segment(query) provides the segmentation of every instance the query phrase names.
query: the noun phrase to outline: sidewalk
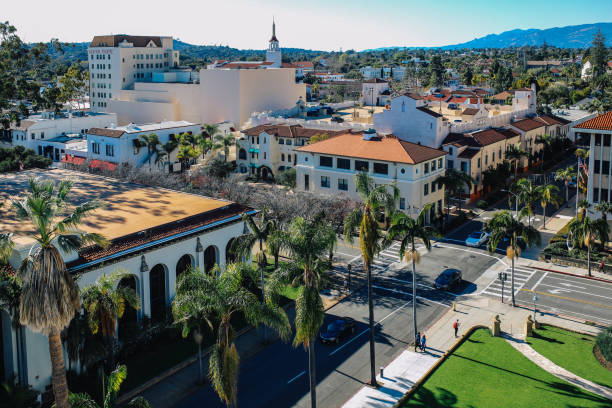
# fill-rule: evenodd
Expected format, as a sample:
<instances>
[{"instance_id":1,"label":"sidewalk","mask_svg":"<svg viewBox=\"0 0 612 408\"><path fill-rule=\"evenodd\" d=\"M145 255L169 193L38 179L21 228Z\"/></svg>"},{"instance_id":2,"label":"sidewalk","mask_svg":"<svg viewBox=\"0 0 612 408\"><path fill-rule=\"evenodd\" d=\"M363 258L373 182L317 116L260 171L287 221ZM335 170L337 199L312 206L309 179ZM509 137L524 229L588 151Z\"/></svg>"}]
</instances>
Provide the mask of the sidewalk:
<instances>
[{"instance_id":1,"label":"sidewalk","mask_svg":"<svg viewBox=\"0 0 612 408\"><path fill-rule=\"evenodd\" d=\"M346 408L359 407L392 407L394 403L412 387L416 381L434 365L459 339L454 335L453 324L459 318L459 337L473 326L482 325L491 327L494 317L498 314L501 321L501 330L507 335L514 337L524 337L524 326L527 316L533 314L530 309L519 307L513 307L486 296L474 296L457 302L455 311L450 309L428 328L424 331L427 338L427 353L415 353L410 346L397 358L384 368L384 376L377 377L382 386L377 389L365 386L342 406ZM557 326L567 329L597 335L600 329L585 324L580 321L552 315L538 315L538 322Z\"/></svg>"}]
</instances>

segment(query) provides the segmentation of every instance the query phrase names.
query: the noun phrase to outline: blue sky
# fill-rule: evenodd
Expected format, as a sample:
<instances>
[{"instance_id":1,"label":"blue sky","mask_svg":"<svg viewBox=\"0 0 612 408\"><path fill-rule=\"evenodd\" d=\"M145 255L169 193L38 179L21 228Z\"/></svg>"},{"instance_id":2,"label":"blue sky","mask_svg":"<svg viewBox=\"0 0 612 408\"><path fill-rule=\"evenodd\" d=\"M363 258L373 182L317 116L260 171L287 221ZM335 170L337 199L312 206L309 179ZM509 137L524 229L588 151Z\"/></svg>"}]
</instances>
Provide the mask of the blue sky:
<instances>
[{"instance_id":1,"label":"blue sky","mask_svg":"<svg viewBox=\"0 0 612 408\"><path fill-rule=\"evenodd\" d=\"M387 46L439 46L463 42L492 33L498 33L513 29L546 28L589 23L612 21L612 0L512 0L503 2L487 0L293 0L183 0L179 1L159 0L105 0L101 2L77 0L31 0L26 2L11 2L2 6L2 20L7 20L17 27L19 35L26 41L46 41L51 38L58 38L62 41L89 41L96 34L122 33L142 35L170 35L193 44L220 44L240 48L262 49L267 46L270 35L272 15L277 20L277 34L282 46L325 50L354 49L358 50Z\"/></svg>"}]
</instances>

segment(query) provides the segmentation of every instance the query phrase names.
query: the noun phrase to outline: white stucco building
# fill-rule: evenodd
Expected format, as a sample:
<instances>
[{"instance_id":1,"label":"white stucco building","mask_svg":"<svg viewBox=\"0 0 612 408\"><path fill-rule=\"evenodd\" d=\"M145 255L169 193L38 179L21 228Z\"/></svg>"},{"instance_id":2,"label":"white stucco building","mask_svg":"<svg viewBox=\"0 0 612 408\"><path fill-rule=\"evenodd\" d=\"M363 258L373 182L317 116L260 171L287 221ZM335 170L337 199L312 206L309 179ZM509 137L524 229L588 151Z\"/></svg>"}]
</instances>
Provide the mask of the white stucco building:
<instances>
[{"instance_id":1,"label":"white stucco building","mask_svg":"<svg viewBox=\"0 0 612 408\"><path fill-rule=\"evenodd\" d=\"M109 101L119 96L119 90L130 89L135 82L152 81L154 73L169 71L179 65L179 52L173 49L173 38L160 36L135 36L119 34L95 36L87 49L90 78L90 106L93 111L111 111Z\"/></svg>"},{"instance_id":2,"label":"white stucco building","mask_svg":"<svg viewBox=\"0 0 612 408\"><path fill-rule=\"evenodd\" d=\"M112 242L104 251L94 246L82 249L79 253L61 253L71 274L79 274L77 284L82 287L92 283L100 276L119 270L130 274L118 284L134 288L141 302L141 310L128 309L119 324L119 337L121 341L122 324L136 322L147 316L154 322L163 318L170 303L175 295L177 277L191 266L196 267L208 274L216 263L223 269L232 256L227 251L234 238L244 233L246 226L242 219L242 214L254 214L254 210L231 202L159 188L154 189L87 174L56 169L51 171L33 170L16 173L12 177L0 179L0 202L25 195L29 177L39 177L56 181L67 179L74 181L71 205L76 205L95 196L105 202L107 207L95 211L81 227L84 231L101 233ZM0 379L7 380L13 375L42 392L51 382L51 370L47 338L26 328L16 331L7 312L0 309L0 357ZM34 240L27 234L31 227L16 219L10 207L0 207L0 230L5 231L20 231L15 234L16 247L9 261L13 273L30 250Z\"/></svg>"},{"instance_id":3,"label":"white stucco building","mask_svg":"<svg viewBox=\"0 0 612 408\"><path fill-rule=\"evenodd\" d=\"M156 148L162 151L162 146L171 140L178 141L179 135L185 133L196 135L201 133L201 126L187 121L169 121L165 122L142 124L131 124L126 126L103 128L91 128L87 133L87 159L104 161L116 164L127 164L134 167L148 166L149 158L152 167L163 168L170 172L180 170L180 166L177 162L176 154L178 149L176 148L160 163L158 159L159 154L153 153L150 158L146 144L141 137L145 135L157 134L160 144Z\"/></svg>"},{"instance_id":4,"label":"white stucco building","mask_svg":"<svg viewBox=\"0 0 612 408\"><path fill-rule=\"evenodd\" d=\"M363 105L372 106L384 106L390 100L390 90L388 81L378 78L374 78L363 81L361 99Z\"/></svg>"},{"instance_id":5,"label":"white stucco building","mask_svg":"<svg viewBox=\"0 0 612 408\"><path fill-rule=\"evenodd\" d=\"M296 149L297 155L297 189L327 195L345 195L352 199L361 200L356 190L355 177L357 172L364 171L368 173L377 185L394 183L400 191L399 209L414 217L425 205L433 203L432 209L426 218L429 222L437 215L442 213L444 206L444 188L436 182L437 178L444 174L446 152L410 142L403 141L392 135L378 135L373 130L355 133L348 132Z\"/></svg>"},{"instance_id":6,"label":"white stucco building","mask_svg":"<svg viewBox=\"0 0 612 408\"><path fill-rule=\"evenodd\" d=\"M21 146L34 150L37 154L49 157L56 161L61 160L68 145L82 140L89 129L95 127L108 127L117 123L117 115L112 113L81 111L63 112L59 115L52 112L47 112L31 115L26 119L22 119L19 124L13 124L10 129L13 146Z\"/></svg>"}]
</instances>

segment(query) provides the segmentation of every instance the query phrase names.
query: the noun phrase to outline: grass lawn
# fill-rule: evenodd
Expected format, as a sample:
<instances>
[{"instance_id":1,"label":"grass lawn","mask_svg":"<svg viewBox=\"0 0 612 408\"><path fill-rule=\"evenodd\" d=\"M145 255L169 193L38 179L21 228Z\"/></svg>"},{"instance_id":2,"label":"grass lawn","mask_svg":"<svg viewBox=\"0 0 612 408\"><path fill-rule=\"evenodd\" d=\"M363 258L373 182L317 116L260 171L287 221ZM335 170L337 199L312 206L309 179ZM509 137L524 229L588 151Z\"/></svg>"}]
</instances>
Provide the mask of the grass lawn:
<instances>
[{"instance_id":1,"label":"grass lawn","mask_svg":"<svg viewBox=\"0 0 612 408\"><path fill-rule=\"evenodd\" d=\"M603 367L596 359L593 354L593 348L595 341L594 337L582 335L555 327L546 325L542 325L540 329L534 332L534 337L528 338L528 342L536 351L552 361L556 364L577 375L591 381L607 387L612 388L612 372Z\"/></svg>"},{"instance_id":2,"label":"grass lawn","mask_svg":"<svg viewBox=\"0 0 612 408\"><path fill-rule=\"evenodd\" d=\"M449 408L476 407L516 408L520 407L535 408L610 407L609 400L587 392L557 378L537 366L517 351L502 338L491 336L487 329L478 329L440 366L403 407Z\"/></svg>"},{"instance_id":3,"label":"grass lawn","mask_svg":"<svg viewBox=\"0 0 612 408\"><path fill-rule=\"evenodd\" d=\"M280 292L280 294L291 300L295 301L298 295L299 286L294 287L290 285L286 285Z\"/></svg>"}]
</instances>

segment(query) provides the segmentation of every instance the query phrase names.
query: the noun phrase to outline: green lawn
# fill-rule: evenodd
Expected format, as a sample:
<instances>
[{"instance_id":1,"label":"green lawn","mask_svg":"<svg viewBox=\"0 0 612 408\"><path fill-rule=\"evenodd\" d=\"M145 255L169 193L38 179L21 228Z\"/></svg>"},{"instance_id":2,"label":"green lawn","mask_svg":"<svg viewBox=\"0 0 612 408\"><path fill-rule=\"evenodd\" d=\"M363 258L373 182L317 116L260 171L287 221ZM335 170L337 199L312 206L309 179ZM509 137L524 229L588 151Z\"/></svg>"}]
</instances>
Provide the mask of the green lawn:
<instances>
[{"instance_id":1,"label":"green lawn","mask_svg":"<svg viewBox=\"0 0 612 408\"><path fill-rule=\"evenodd\" d=\"M586 336L552 326L542 325L540 329L534 332L534 337L528 339L528 341L535 350L552 361L556 364L581 377L607 387L612 388L612 372L603 367L596 359L593 354L593 349L595 338L590 336Z\"/></svg>"},{"instance_id":2,"label":"green lawn","mask_svg":"<svg viewBox=\"0 0 612 408\"><path fill-rule=\"evenodd\" d=\"M280 292L281 295L285 296L285 297L294 301L297 299L298 294L299 286L294 287L290 285L286 285Z\"/></svg>"},{"instance_id":3,"label":"green lawn","mask_svg":"<svg viewBox=\"0 0 612 408\"><path fill-rule=\"evenodd\" d=\"M512 408L524 407L531 408L610 407L610 401L576 387L557 378L537 366L513 348L504 339L491 336L487 329L479 329L472 334L431 376L403 407L453 408L472 407L483 408L492 407L501 408L505 407Z\"/></svg>"}]
</instances>

